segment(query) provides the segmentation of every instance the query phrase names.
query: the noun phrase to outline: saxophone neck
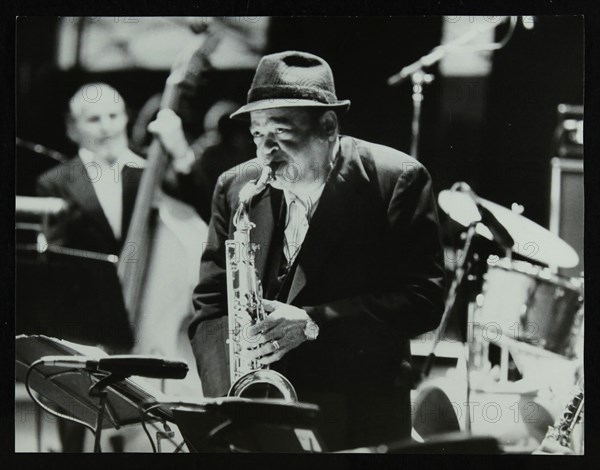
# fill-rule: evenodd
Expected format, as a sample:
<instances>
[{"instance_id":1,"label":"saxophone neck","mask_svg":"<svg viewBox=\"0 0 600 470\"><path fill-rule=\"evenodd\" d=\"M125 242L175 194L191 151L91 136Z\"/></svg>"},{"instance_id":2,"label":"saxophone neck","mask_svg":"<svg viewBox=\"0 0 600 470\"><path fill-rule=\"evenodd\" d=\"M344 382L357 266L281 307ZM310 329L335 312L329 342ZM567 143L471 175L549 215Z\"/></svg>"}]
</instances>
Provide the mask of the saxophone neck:
<instances>
[{"instance_id":1,"label":"saxophone neck","mask_svg":"<svg viewBox=\"0 0 600 470\"><path fill-rule=\"evenodd\" d=\"M258 180L249 182L240 190L239 197L239 204L235 214L233 222L236 229L243 232L251 230L255 225L249 220L248 210L253 197L263 191L273 178L271 166L265 165Z\"/></svg>"}]
</instances>

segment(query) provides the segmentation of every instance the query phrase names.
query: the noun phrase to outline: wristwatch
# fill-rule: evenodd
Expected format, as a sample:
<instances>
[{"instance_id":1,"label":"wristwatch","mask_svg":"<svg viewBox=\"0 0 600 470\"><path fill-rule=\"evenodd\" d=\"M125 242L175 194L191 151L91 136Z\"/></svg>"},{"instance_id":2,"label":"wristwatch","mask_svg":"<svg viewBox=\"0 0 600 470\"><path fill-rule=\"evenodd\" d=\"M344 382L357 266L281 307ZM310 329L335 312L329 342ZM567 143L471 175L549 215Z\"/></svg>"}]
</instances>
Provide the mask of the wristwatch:
<instances>
[{"instance_id":1,"label":"wristwatch","mask_svg":"<svg viewBox=\"0 0 600 470\"><path fill-rule=\"evenodd\" d=\"M309 341L313 341L317 339L319 332L319 328L317 324L312 320L308 320L306 323L304 330L304 334L307 340Z\"/></svg>"}]
</instances>

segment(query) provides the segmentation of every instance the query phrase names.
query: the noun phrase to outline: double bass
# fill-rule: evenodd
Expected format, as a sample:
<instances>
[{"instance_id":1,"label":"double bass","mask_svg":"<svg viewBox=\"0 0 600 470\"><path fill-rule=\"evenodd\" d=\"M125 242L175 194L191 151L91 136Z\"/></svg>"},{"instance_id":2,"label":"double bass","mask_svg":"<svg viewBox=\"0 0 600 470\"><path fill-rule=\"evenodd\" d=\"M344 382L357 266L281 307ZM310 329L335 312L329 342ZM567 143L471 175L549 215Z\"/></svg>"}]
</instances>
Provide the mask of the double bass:
<instances>
[{"instance_id":1,"label":"double bass","mask_svg":"<svg viewBox=\"0 0 600 470\"><path fill-rule=\"evenodd\" d=\"M158 138L154 137L148 151L147 161L140 183L129 228L119 260L117 271L122 287L124 300L135 341L132 354L152 354L173 358L181 358L188 362L191 370L185 380L161 381L162 392L178 395L197 395L201 390L201 384L195 366L195 362L187 334L187 324L193 313L192 292L198 281L201 252L208 233L208 227L192 207L163 193L160 189L168 162L168 157ZM176 112L186 94L195 88L201 73L209 66L208 57L219 41L219 37L209 31L207 35L197 37L201 44L194 43L184 49L175 61L168 78L161 102L161 109L169 108Z\"/></svg>"}]
</instances>

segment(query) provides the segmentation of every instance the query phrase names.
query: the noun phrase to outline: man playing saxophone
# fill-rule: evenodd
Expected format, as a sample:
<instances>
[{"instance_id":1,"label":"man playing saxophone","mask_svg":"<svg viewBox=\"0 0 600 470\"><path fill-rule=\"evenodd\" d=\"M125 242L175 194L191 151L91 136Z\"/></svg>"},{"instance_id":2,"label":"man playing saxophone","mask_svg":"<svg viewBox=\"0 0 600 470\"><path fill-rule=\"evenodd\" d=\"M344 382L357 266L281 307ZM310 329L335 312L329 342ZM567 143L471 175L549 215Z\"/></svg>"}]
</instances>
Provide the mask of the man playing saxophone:
<instances>
[{"instance_id":1,"label":"man playing saxophone","mask_svg":"<svg viewBox=\"0 0 600 470\"><path fill-rule=\"evenodd\" d=\"M422 164L400 151L339 134L338 116L349 108L350 102L336 97L332 71L322 58L303 52L290 51L264 56L259 64L245 105L230 117L247 120L257 151L256 158L222 174L214 191L208 240L202 255L200 281L192 298L197 312L189 331L205 396L224 396L230 387L227 321L226 241L234 238L234 217L240 201L240 191L250 181L257 180L267 165L274 176L254 194L246 210L253 225L249 240L260 246L255 259L257 272L262 284L263 305L268 317L246 330L245 355L282 374L293 384L300 401L318 404L322 412L319 430L328 451L378 444L411 436L410 387L410 338L437 327L443 311L444 282L443 259L436 205L430 175Z\"/></svg>"}]
</instances>

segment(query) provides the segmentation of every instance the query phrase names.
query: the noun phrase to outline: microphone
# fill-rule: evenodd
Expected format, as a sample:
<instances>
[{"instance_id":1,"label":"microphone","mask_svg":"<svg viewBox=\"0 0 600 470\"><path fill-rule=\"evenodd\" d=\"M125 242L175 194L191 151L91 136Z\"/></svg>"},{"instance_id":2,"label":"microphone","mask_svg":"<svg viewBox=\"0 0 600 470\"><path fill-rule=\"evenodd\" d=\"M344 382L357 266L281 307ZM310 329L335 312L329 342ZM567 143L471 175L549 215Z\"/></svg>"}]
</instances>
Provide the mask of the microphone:
<instances>
[{"instance_id":1,"label":"microphone","mask_svg":"<svg viewBox=\"0 0 600 470\"><path fill-rule=\"evenodd\" d=\"M431 66L441 59L446 54L446 50L442 47L438 46L429 53L413 63L402 68L399 72L388 78L387 82L388 86L395 86L400 84L407 79L414 73L425 67Z\"/></svg>"},{"instance_id":2,"label":"microphone","mask_svg":"<svg viewBox=\"0 0 600 470\"><path fill-rule=\"evenodd\" d=\"M42 358L41 363L46 366L80 369L86 369L93 372L99 371L108 372L121 376L126 377L134 375L143 377L165 379L182 379L187 375L188 369L188 365L182 361L173 361L151 356L129 355L115 355L99 359L95 359L85 356L46 356Z\"/></svg>"},{"instance_id":3,"label":"microphone","mask_svg":"<svg viewBox=\"0 0 600 470\"><path fill-rule=\"evenodd\" d=\"M511 249L514 244L514 240L507 230L493 214L490 210L485 207L480 203L480 199L467 183L463 182L460 182L453 185L452 189L456 191L461 191L467 193L473 201L481 218L481 223L488 228L496 242L506 249Z\"/></svg>"}]
</instances>

